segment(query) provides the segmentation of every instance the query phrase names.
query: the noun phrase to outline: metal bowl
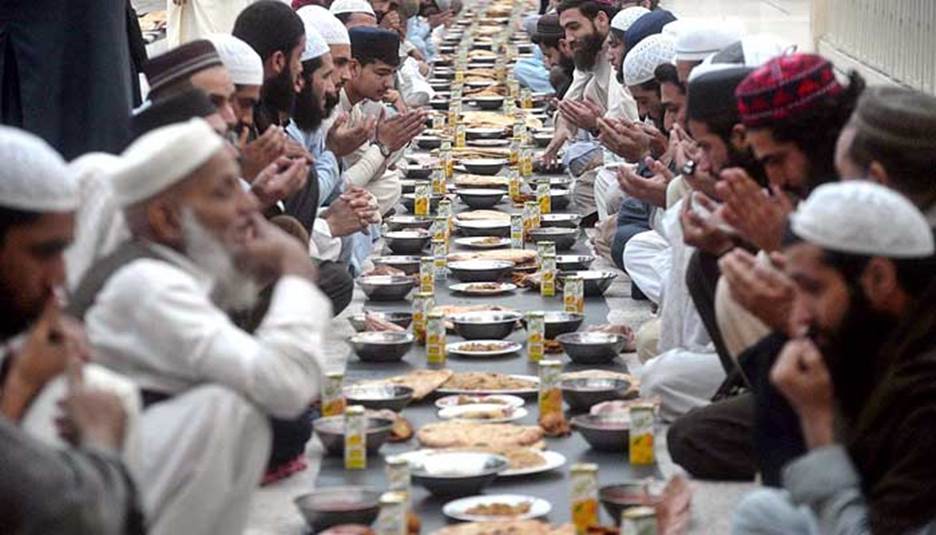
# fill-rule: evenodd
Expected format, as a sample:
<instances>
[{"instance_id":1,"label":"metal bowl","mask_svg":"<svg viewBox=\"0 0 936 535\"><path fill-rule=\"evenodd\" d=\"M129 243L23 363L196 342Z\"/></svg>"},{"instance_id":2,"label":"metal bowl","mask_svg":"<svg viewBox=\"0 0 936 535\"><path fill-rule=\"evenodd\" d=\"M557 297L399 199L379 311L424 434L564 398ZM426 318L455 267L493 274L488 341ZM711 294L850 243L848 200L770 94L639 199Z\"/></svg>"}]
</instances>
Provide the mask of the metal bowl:
<instances>
[{"instance_id":1,"label":"metal bowl","mask_svg":"<svg viewBox=\"0 0 936 535\"><path fill-rule=\"evenodd\" d=\"M509 237L510 233L510 222L498 220L481 220L477 221L456 221L456 228L463 234L470 237L479 236L488 236Z\"/></svg>"},{"instance_id":2,"label":"metal bowl","mask_svg":"<svg viewBox=\"0 0 936 535\"><path fill-rule=\"evenodd\" d=\"M325 448L327 455L339 456L344 455L345 415L338 415L319 418L313 421L313 429ZM391 419L367 417L366 448L368 455L376 454L377 452L389 438L393 424Z\"/></svg>"},{"instance_id":3,"label":"metal bowl","mask_svg":"<svg viewBox=\"0 0 936 535\"><path fill-rule=\"evenodd\" d=\"M653 507L662 502L662 495L648 492L648 481L635 480L613 485L604 486L599 489L599 499L610 517L614 520L614 525L620 525L622 514L627 509L646 506Z\"/></svg>"},{"instance_id":4,"label":"metal bowl","mask_svg":"<svg viewBox=\"0 0 936 535\"><path fill-rule=\"evenodd\" d=\"M451 318L456 332L467 340L495 340L504 339L512 333L522 315L516 312L494 311L481 311L455 315Z\"/></svg>"},{"instance_id":5,"label":"metal bowl","mask_svg":"<svg viewBox=\"0 0 936 535\"><path fill-rule=\"evenodd\" d=\"M379 410L388 409L398 412L402 411L412 400L414 390L409 386L386 384L363 384L344 387L342 392L344 397L349 405L363 405L366 409Z\"/></svg>"},{"instance_id":6,"label":"metal bowl","mask_svg":"<svg viewBox=\"0 0 936 535\"><path fill-rule=\"evenodd\" d=\"M440 452L429 456L424 464L411 465L411 475L413 483L419 484L432 494L444 496L465 496L478 494L486 487L497 478L498 473L508 469L509 463L503 456L477 452ZM430 462L435 466L451 469L451 472L438 471L427 468ZM467 467L477 467L473 471Z\"/></svg>"},{"instance_id":7,"label":"metal bowl","mask_svg":"<svg viewBox=\"0 0 936 535\"><path fill-rule=\"evenodd\" d=\"M435 169L423 167L408 167L406 173L406 178L420 180L418 179L426 180L430 178L434 170Z\"/></svg>"},{"instance_id":8,"label":"metal bowl","mask_svg":"<svg viewBox=\"0 0 936 535\"><path fill-rule=\"evenodd\" d=\"M583 414L571 418L571 427L582 435L593 449L601 451L627 452L629 448L629 420L612 419L598 415Z\"/></svg>"},{"instance_id":9,"label":"metal bowl","mask_svg":"<svg viewBox=\"0 0 936 535\"><path fill-rule=\"evenodd\" d=\"M372 257L372 261L376 267L383 265L401 270L408 275L418 274L420 265L420 256L408 255L391 255L387 256Z\"/></svg>"},{"instance_id":10,"label":"metal bowl","mask_svg":"<svg viewBox=\"0 0 936 535\"><path fill-rule=\"evenodd\" d=\"M430 184L430 182L426 180L414 179L400 179L401 189L401 193L414 193L417 186L421 184Z\"/></svg>"},{"instance_id":11,"label":"metal bowl","mask_svg":"<svg viewBox=\"0 0 936 535\"><path fill-rule=\"evenodd\" d=\"M562 210L568 207L571 201L571 192L567 189L550 189L551 208L554 210Z\"/></svg>"},{"instance_id":12,"label":"metal bowl","mask_svg":"<svg viewBox=\"0 0 936 535\"><path fill-rule=\"evenodd\" d=\"M549 145L555 135L552 134L534 133L532 137L534 144L538 147L545 147Z\"/></svg>"},{"instance_id":13,"label":"metal bowl","mask_svg":"<svg viewBox=\"0 0 936 535\"><path fill-rule=\"evenodd\" d=\"M595 257L591 255L557 255L556 259L557 269L560 271L583 271L588 270L595 259Z\"/></svg>"},{"instance_id":14,"label":"metal bowl","mask_svg":"<svg viewBox=\"0 0 936 535\"><path fill-rule=\"evenodd\" d=\"M363 362L399 362L412 346L414 339L413 334L408 332L388 331L368 331L358 333L350 338L350 342L359 359Z\"/></svg>"},{"instance_id":15,"label":"metal bowl","mask_svg":"<svg viewBox=\"0 0 936 535\"><path fill-rule=\"evenodd\" d=\"M452 80L455 75L455 71L450 68L437 68L432 70L432 74L433 78L437 79Z\"/></svg>"},{"instance_id":16,"label":"metal bowl","mask_svg":"<svg viewBox=\"0 0 936 535\"><path fill-rule=\"evenodd\" d=\"M480 109L485 110L495 110L500 109L503 105L504 101L504 97L487 96L489 97L477 97L474 99L475 103Z\"/></svg>"},{"instance_id":17,"label":"metal bowl","mask_svg":"<svg viewBox=\"0 0 936 535\"><path fill-rule=\"evenodd\" d=\"M429 103L432 109L439 111L447 111L449 108L449 99L432 99Z\"/></svg>"},{"instance_id":18,"label":"metal bowl","mask_svg":"<svg viewBox=\"0 0 936 535\"><path fill-rule=\"evenodd\" d=\"M578 313L559 311L546 311L544 314L544 323L545 327L544 334L547 339L554 339L563 334L574 332L578 330L584 321L584 314Z\"/></svg>"},{"instance_id":19,"label":"metal bowl","mask_svg":"<svg viewBox=\"0 0 936 535\"><path fill-rule=\"evenodd\" d=\"M404 255L418 255L428 246L431 241L431 235L427 230L421 229L393 231L384 234L384 237L389 247L394 253Z\"/></svg>"},{"instance_id":20,"label":"metal bowl","mask_svg":"<svg viewBox=\"0 0 936 535\"><path fill-rule=\"evenodd\" d=\"M549 227L532 228L528 233L533 242L541 242L545 241L554 242L557 251L569 250L575 243L578 233L578 229L573 228Z\"/></svg>"},{"instance_id":21,"label":"metal bowl","mask_svg":"<svg viewBox=\"0 0 936 535\"><path fill-rule=\"evenodd\" d=\"M568 190L572 184L572 179L567 176L535 176L526 180L530 183L532 189L534 189L541 183L548 183L551 189L564 190Z\"/></svg>"},{"instance_id":22,"label":"metal bowl","mask_svg":"<svg viewBox=\"0 0 936 535\"><path fill-rule=\"evenodd\" d=\"M573 411L587 411L595 404L610 400L623 399L631 386L630 382L622 379L602 378L589 378L585 379L569 379L561 381L560 385L565 401Z\"/></svg>"},{"instance_id":23,"label":"metal bowl","mask_svg":"<svg viewBox=\"0 0 936 535\"><path fill-rule=\"evenodd\" d=\"M414 212L416 194L412 193L401 195L401 202L408 211L412 213ZM438 194L430 194L430 211L434 212L437 211L439 202L442 200L443 196Z\"/></svg>"},{"instance_id":24,"label":"metal bowl","mask_svg":"<svg viewBox=\"0 0 936 535\"><path fill-rule=\"evenodd\" d=\"M499 189L472 188L468 189L457 189L456 193L466 205L474 209L488 209L494 207L503 197L506 191Z\"/></svg>"},{"instance_id":25,"label":"metal bowl","mask_svg":"<svg viewBox=\"0 0 936 535\"><path fill-rule=\"evenodd\" d=\"M585 297L603 295L617 277L616 273L608 271L597 271L586 270L582 271L560 272L558 276L560 283L569 275L577 275L583 279L583 292Z\"/></svg>"},{"instance_id":26,"label":"metal bowl","mask_svg":"<svg viewBox=\"0 0 936 535\"><path fill-rule=\"evenodd\" d=\"M498 281L509 273L514 268L514 263L510 261L496 260L468 260L452 262L447 264L449 270L455 278L463 282L494 282Z\"/></svg>"},{"instance_id":27,"label":"metal bowl","mask_svg":"<svg viewBox=\"0 0 936 535\"><path fill-rule=\"evenodd\" d=\"M428 80L428 82L434 91L441 92L448 91L451 86L451 80L447 79L437 78L433 78Z\"/></svg>"},{"instance_id":28,"label":"metal bowl","mask_svg":"<svg viewBox=\"0 0 936 535\"><path fill-rule=\"evenodd\" d=\"M461 162L469 173L483 175L496 175L507 163L507 161L502 159L466 159Z\"/></svg>"},{"instance_id":29,"label":"metal bowl","mask_svg":"<svg viewBox=\"0 0 936 535\"><path fill-rule=\"evenodd\" d=\"M620 334L597 332L577 332L560 335L556 338L572 361L579 364L601 364L613 361L626 343L626 338Z\"/></svg>"},{"instance_id":30,"label":"metal bowl","mask_svg":"<svg viewBox=\"0 0 936 535\"><path fill-rule=\"evenodd\" d=\"M442 141L440 137L428 135L423 135L417 136L414 139L418 147L425 150L435 149L441 147ZM448 106L448 102L445 100L445 110Z\"/></svg>"},{"instance_id":31,"label":"metal bowl","mask_svg":"<svg viewBox=\"0 0 936 535\"><path fill-rule=\"evenodd\" d=\"M372 311L365 314L364 312L352 315L347 318L356 332L363 332L366 330L365 317L366 314L397 325L405 329L408 328L412 321L412 313L407 311L395 312L380 312Z\"/></svg>"},{"instance_id":32,"label":"metal bowl","mask_svg":"<svg viewBox=\"0 0 936 535\"><path fill-rule=\"evenodd\" d=\"M299 496L294 499L295 504L313 532L318 533L332 527L344 524L360 524L369 526L375 521L379 513L379 491L366 487L324 487Z\"/></svg>"},{"instance_id":33,"label":"metal bowl","mask_svg":"<svg viewBox=\"0 0 936 535\"><path fill-rule=\"evenodd\" d=\"M429 230L434 220L429 216L401 215L393 215L386 220L391 231L403 230L420 229Z\"/></svg>"},{"instance_id":34,"label":"metal bowl","mask_svg":"<svg viewBox=\"0 0 936 535\"><path fill-rule=\"evenodd\" d=\"M567 228L578 228L582 218L579 214L574 214L550 213L541 215L541 227L548 228L554 227Z\"/></svg>"},{"instance_id":35,"label":"metal bowl","mask_svg":"<svg viewBox=\"0 0 936 535\"><path fill-rule=\"evenodd\" d=\"M376 301L403 301L409 293L415 287L416 282L413 277L407 276L372 275L359 277L357 282L369 299Z\"/></svg>"}]
</instances>

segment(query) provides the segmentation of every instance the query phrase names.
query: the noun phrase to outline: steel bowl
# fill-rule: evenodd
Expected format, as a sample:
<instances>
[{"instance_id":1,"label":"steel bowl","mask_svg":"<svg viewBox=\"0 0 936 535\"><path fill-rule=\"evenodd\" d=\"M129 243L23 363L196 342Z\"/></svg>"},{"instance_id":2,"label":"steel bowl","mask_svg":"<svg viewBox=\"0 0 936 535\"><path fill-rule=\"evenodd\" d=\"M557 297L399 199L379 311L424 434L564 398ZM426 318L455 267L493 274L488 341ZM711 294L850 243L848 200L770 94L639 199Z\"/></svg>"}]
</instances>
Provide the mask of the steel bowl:
<instances>
[{"instance_id":1,"label":"steel bowl","mask_svg":"<svg viewBox=\"0 0 936 535\"><path fill-rule=\"evenodd\" d=\"M401 202L406 209L411 213L414 213L416 195L413 193L409 193L401 195ZM430 211L435 212L437 211L439 202L442 200L443 196L439 194L430 194Z\"/></svg>"},{"instance_id":2,"label":"steel bowl","mask_svg":"<svg viewBox=\"0 0 936 535\"><path fill-rule=\"evenodd\" d=\"M372 261L376 267L383 265L401 270L408 275L413 275L418 274L420 265L420 256L408 255L391 255L387 256L372 257Z\"/></svg>"},{"instance_id":3,"label":"steel bowl","mask_svg":"<svg viewBox=\"0 0 936 535\"><path fill-rule=\"evenodd\" d=\"M491 208L501 201L506 191L499 189L473 188L467 189L457 189L456 193L466 205L473 209L486 209Z\"/></svg>"},{"instance_id":4,"label":"steel bowl","mask_svg":"<svg viewBox=\"0 0 936 535\"><path fill-rule=\"evenodd\" d=\"M449 99L433 99L429 101L429 103L432 109L439 111L447 111L449 108Z\"/></svg>"},{"instance_id":5,"label":"steel bowl","mask_svg":"<svg viewBox=\"0 0 936 535\"><path fill-rule=\"evenodd\" d=\"M509 462L503 456L477 452L442 452L431 455L425 464L419 464L411 465L411 476L414 483L422 486L433 495L448 496L466 496L479 494L486 487L497 478L497 474L509 468ZM438 466L451 469L451 472L428 470L427 465L430 461Z\"/></svg>"},{"instance_id":6,"label":"steel bowl","mask_svg":"<svg viewBox=\"0 0 936 535\"><path fill-rule=\"evenodd\" d=\"M483 175L496 175L507 163L507 161L502 159L466 159L461 162L469 173Z\"/></svg>"},{"instance_id":7,"label":"steel bowl","mask_svg":"<svg viewBox=\"0 0 936 535\"><path fill-rule=\"evenodd\" d=\"M408 167L406 171L406 178L418 180L428 180L431 176L434 170L435 169L424 167L415 167Z\"/></svg>"},{"instance_id":8,"label":"steel bowl","mask_svg":"<svg viewBox=\"0 0 936 535\"><path fill-rule=\"evenodd\" d=\"M405 331L364 331L356 334L350 338L351 345L359 359L363 362L399 362L412 346L414 339L413 334Z\"/></svg>"},{"instance_id":9,"label":"steel bowl","mask_svg":"<svg viewBox=\"0 0 936 535\"><path fill-rule=\"evenodd\" d=\"M528 232L531 240L537 243L547 241L554 242L557 251L562 251L569 250L575 243L578 233L578 229L573 228L551 227L542 227L533 229Z\"/></svg>"},{"instance_id":10,"label":"steel bowl","mask_svg":"<svg viewBox=\"0 0 936 535\"><path fill-rule=\"evenodd\" d=\"M383 384L363 384L344 387L342 391L344 397L349 405L363 405L366 409L377 410L389 409L399 413L409 404L412 399L414 391L411 387L401 385Z\"/></svg>"},{"instance_id":11,"label":"steel bowl","mask_svg":"<svg viewBox=\"0 0 936 535\"><path fill-rule=\"evenodd\" d=\"M541 227L548 228L552 227L569 228L578 228L582 218L577 214L550 213L541 215Z\"/></svg>"},{"instance_id":12,"label":"steel bowl","mask_svg":"<svg viewBox=\"0 0 936 535\"><path fill-rule=\"evenodd\" d=\"M596 258L591 255L557 255L556 259L557 269L560 271L587 271Z\"/></svg>"},{"instance_id":13,"label":"steel bowl","mask_svg":"<svg viewBox=\"0 0 936 535\"><path fill-rule=\"evenodd\" d=\"M408 328L412 321L412 313L407 311L393 312L381 312L371 311L367 313L363 312L349 316L348 319L352 326L356 332L366 332L365 314L366 314L397 325L405 329Z\"/></svg>"},{"instance_id":14,"label":"steel bowl","mask_svg":"<svg viewBox=\"0 0 936 535\"><path fill-rule=\"evenodd\" d=\"M560 335L577 331L584 321L584 314L571 312L557 311L546 311L544 314L544 325L545 327L544 334L547 339L555 339Z\"/></svg>"},{"instance_id":15,"label":"steel bowl","mask_svg":"<svg viewBox=\"0 0 936 535\"><path fill-rule=\"evenodd\" d=\"M437 78L428 80L429 83L433 90L438 92L447 91L451 88L451 80L447 79L439 79Z\"/></svg>"},{"instance_id":16,"label":"steel bowl","mask_svg":"<svg viewBox=\"0 0 936 535\"><path fill-rule=\"evenodd\" d=\"M571 201L571 192L567 189L551 189L550 192L551 208L554 210L562 210L568 207Z\"/></svg>"},{"instance_id":17,"label":"steel bowl","mask_svg":"<svg viewBox=\"0 0 936 535\"><path fill-rule=\"evenodd\" d=\"M510 222L507 220L480 220L478 221L457 221L456 226L459 231L466 236L472 237L481 236L481 237L488 236L509 237L510 233Z\"/></svg>"},{"instance_id":18,"label":"steel bowl","mask_svg":"<svg viewBox=\"0 0 936 535\"><path fill-rule=\"evenodd\" d=\"M564 190L568 190L572 183L572 179L567 176L535 176L526 180L530 183L532 189L534 189L541 183L548 183L551 189Z\"/></svg>"},{"instance_id":19,"label":"steel bowl","mask_svg":"<svg viewBox=\"0 0 936 535\"><path fill-rule=\"evenodd\" d=\"M391 231L403 230L420 229L429 230L433 222L432 217L428 216L402 215L393 215L386 219L388 225Z\"/></svg>"},{"instance_id":20,"label":"steel bowl","mask_svg":"<svg viewBox=\"0 0 936 535\"><path fill-rule=\"evenodd\" d=\"M421 184L431 184L428 180L415 179L400 179L401 189L401 193L414 193L417 186Z\"/></svg>"},{"instance_id":21,"label":"steel bowl","mask_svg":"<svg viewBox=\"0 0 936 535\"><path fill-rule=\"evenodd\" d=\"M496 282L510 273L514 266L514 262L499 260L466 260L462 261L451 262L447 264L448 269L457 280L464 282Z\"/></svg>"},{"instance_id":22,"label":"steel bowl","mask_svg":"<svg viewBox=\"0 0 936 535\"><path fill-rule=\"evenodd\" d=\"M422 135L414 137L414 139L418 147L422 149L427 150L435 149L441 147L442 141L440 137L429 135ZM447 100L445 103L445 110L448 106Z\"/></svg>"},{"instance_id":23,"label":"steel bowl","mask_svg":"<svg viewBox=\"0 0 936 535\"><path fill-rule=\"evenodd\" d=\"M344 454L345 423L345 415L338 415L319 418L313 421L313 429L325 448L327 455L340 456ZM368 455L376 454L390 436L393 423L391 419L367 417L366 448Z\"/></svg>"},{"instance_id":24,"label":"steel bowl","mask_svg":"<svg viewBox=\"0 0 936 535\"><path fill-rule=\"evenodd\" d=\"M455 315L451 318L456 332L467 340L498 340L503 339L510 335L516 327L517 323L522 317L520 313L501 311L481 311Z\"/></svg>"},{"instance_id":25,"label":"steel bowl","mask_svg":"<svg viewBox=\"0 0 936 535\"><path fill-rule=\"evenodd\" d=\"M534 133L532 137L534 144L538 147L545 147L549 145L553 138L555 134Z\"/></svg>"},{"instance_id":26,"label":"steel bowl","mask_svg":"<svg viewBox=\"0 0 936 535\"><path fill-rule=\"evenodd\" d=\"M567 333L559 336L555 339L562 345L563 349L572 361L579 364L602 364L612 362L623 348L627 340L623 335L613 333L593 332L576 332L574 333Z\"/></svg>"},{"instance_id":27,"label":"steel bowl","mask_svg":"<svg viewBox=\"0 0 936 535\"><path fill-rule=\"evenodd\" d=\"M613 520L615 525L620 525L622 514L625 510L637 507L654 507L662 501L662 495L648 492L648 481L635 480L613 485L604 486L599 489L599 499L608 514ZM652 482L659 486L662 482Z\"/></svg>"},{"instance_id":28,"label":"steel bowl","mask_svg":"<svg viewBox=\"0 0 936 535\"><path fill-rule=\"evenodd\" d=\"M574 417L570 421L572 429L580 433L593 449L601 451L627 452L629 448L629 420L614 419L599 415L582 414Z\"/></svg>"},{"instance_id":29,"label":"steel bowl","mask_svg":"<svg viewBox=\"0 0 936 535\"><path fill-rule=\"evenodd\" d=\"M583 279L583 292L585 297L594 296L601 296L610 287L612 283L617 277L616 273L609 271L597 271L586 270L582 271L559 272L558 279L561 284L568 275L576 275Z\"/></svg>"},{"instance_id":30,"label":"steel bowl","mask_svg":"<svg viewBox=\"0 0 936 535\"><path fill-rule=\"evenodd\" d=\"M376 301L403 301L416 284L416 280L412 277L404 276L372 275L359 277L357 282L369 299Z\"/></svg>"},{"instance_id":31,"label":"steel bowl","mask_svg":"<svg viewBox=\"0 0 936 535\"><path fill-rule=\"evenodd\" d=\"M431 235L427 230L421 229L407 230L393 231L385 233L384 237L389 247L394 253L404 255L418 255L431 243Z\"/></svg>"},{"instance_id":32,"label":"steel bowl","mask_svg":"<svg viewBox=\"0 0 936 535\"><path fill-rule=\"evenodd\" d=\"M560 385L565 401L573 411L588 411L593 405L610 400L623 399L631 386L630 382L622 379L602 378L589 378L585 379L569 379L561 381Z\"/></svg>"},{"instance_id":33,"label":"steel bowl","mask_svg":"<svg viewBox=\"0 0 936 535\"><path fill-rule=\"evenodd\" d=\"M480 109L485 110L495 110L500 109L503 105L504 101L504 97L487 96L483 97L475 97L474 102Z\"/></svg>"},{"instance_id":34,"label":"steel bowl","mask_svg":"<svg viewBox=\"0 0 936 535\"><path fill-rule=\"evenodd\" d=\"M380 492L369 487L323 487L299 496L294 499L295 504L311 529L312 533L318 533L332 527L344 524L360 524L368 526L375 521L379 513L379 500Z\"/></svg>"},{"instance_id":35,"label":"steel bowl","mask_svg":"<svg viewBox=\"0 0 936 535\"><path fill-rule=\"evenodd\" d=\"M455 75L455 71L450 68L437 68L432 70L432 74L433 78L443 80L447 80L451 81Z\"/></svg>"}]
</instances>

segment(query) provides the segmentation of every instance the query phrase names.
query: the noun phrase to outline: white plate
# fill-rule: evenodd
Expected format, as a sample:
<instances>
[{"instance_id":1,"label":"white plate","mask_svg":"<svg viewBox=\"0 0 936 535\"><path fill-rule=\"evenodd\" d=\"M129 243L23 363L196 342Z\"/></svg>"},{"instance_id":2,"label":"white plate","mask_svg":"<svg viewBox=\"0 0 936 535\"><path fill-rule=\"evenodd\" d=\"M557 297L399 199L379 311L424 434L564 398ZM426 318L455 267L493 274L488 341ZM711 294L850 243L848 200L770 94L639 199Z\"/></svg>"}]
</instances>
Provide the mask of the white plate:
<instances>
[{"instance_id":1,"label":"white plate","mask_svg":"<svg viewBox=\"0 0 936 535\"><path fill-rule=\"evenodd\" d=\"M475 282L477 283L461 283L450 285L449 288L452 291L462 293L466 295L477 296L494 296L517 290L517 285L509 283ZM482 285L495 285L498 287L490 289L476 287ZM488 356L480 354L476 356Z\"/></svg>"},{"instance_id":2,"label":"white plate","mask_svg":"<svg viewBox=\"0 0 936 535\"><path fill-rule=\"evenodd\" d=\"M487 423L491 424L512 422L525 417L529 412L523 407L515 408L497 404L475 404L473 405L466 405L449 407L442 409L438 412L438 417L445 420L457 420L476 423ZM505 410L506 414L502 417L485 419L483 418L474 418L462 417L466 414L483 410Z\"/></svg>"},{"instance_id":3,"label":"white plate","mask_svg":"<svg viewBox=\"0 0 936 535\"><path fill-rule=\"evenodd\" d=\"M496 237L464 237L454 239L454 244L473 249L492 249L509 246L511 242L509 238ZM496 238L497 242L495 242L490 238ZM484 241L489 239L490 243Z\"/></svg>"},{"instance_id":4,"label":"white plate","mask_svg":"<svg viewBox=\"0 0 936 535\"><path fill-rule=\"evenodd\" d=\"M566 457L561 453L553 451L542 451L538 452L545 458L545 464L539 466L519 469L509 469L499 473L497 477L511 477L522 476L546 472L556 469L562 466L566 463Z\"/></svg>"},{"instance_id":5,"label":"white plate","mask_svg":"<svg viewBox=\"0 0 936 535\"><path fill-rule=\"evenodd\" d=\"M534 519L548 515L551 510L551 504L545 500L531 496L502 494L504 495L481 495L458 499L444 504L443 513L447 516L454 519L471 522L496 521L510 521ZM478 505L497 503L518 504L530 501L531 507L527 514L509 517L505 516L487 516L466 513L470 509Z\"/></svg>"},{"instance_id":6,"label":"white plate","mask_svg":"<svg viewBox=\"0 0 936 535\"><path fill-rule=\"evenodd\" d=\"M510 145L510 140L504 139L473 139L466 141L467 145L481 147L502 147Z\"/></svg>"},{"instance_id":7,"label":"white plate","mask_svg":"<svg viewBox=\"0 0 936 535\"><path fill-rule=\"evenodd\" d=\"M496 399L505 402L501 404L517 407L522 407L525 403L523 399L515 396L505 395L493 395L489 396L472 396L478 398L480 403L486 400L492 400ZM455 406L466 406L464 405L459 405L458 402L462 395L454 395L437 399L435 403L436 407L440 409Z\"/></svg>"},{"instance_id":8,"label":"white plate","mask_svg":"<svg viewBox=\"0 0 936 535\"><path fill-rule=\"evenodd\" d=\"M519 352L523 347L520 343L501 340L471 340L469 341L455 342L446 345L446 353L450 355L469 358L490 358L506 356ZM474 351L462 349L463 346L472 343L494 343L503 344L503 348L489 351Z\"/></svg>"},{"instance_id":9,"label":"white plate","mask_svg":"<svg viewBox=\"0 0 936 535\"><path fill-rule=\"evenodd\" d=\"M481 395L494 395L499 394L525 396L537 394L539 389L539 377L531 375L511 374L508 377L523 379L535 383L535 386L528 388L497 390L470 390L446 388L440 388L435 391L440 395L458 394Z\"/></svg>"}]
</instances>

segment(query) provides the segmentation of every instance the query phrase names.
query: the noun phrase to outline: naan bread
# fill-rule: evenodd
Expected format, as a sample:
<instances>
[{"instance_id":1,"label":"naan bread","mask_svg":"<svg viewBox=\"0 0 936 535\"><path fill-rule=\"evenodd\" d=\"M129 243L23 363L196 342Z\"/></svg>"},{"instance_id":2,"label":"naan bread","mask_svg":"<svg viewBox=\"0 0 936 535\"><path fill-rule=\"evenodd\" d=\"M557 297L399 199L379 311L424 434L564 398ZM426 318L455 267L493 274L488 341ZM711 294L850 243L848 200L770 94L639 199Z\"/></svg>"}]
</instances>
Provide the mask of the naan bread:
<instances>
[{"instance_id":1,"label":"naan bread","mask_svg":"<svg viewBox=\"0 0 936 535\"><path fill-rule=\"evenodd\" d=\"M470 58L496 58L497 54L489 50L475 49L477 50L472 50L468 52L467 56Z\"/></svg>"},{"instance_id":2,"label":"naan bread","mask_svg":"<svg viewBox=\"0 0 936 535\"><path fill-rule=\"evenodd\" d=\"M470 260L502 260L514 262L516 267L522 267L536 264L538 259L536 251L531 250L509 249L499 249L497 250L489 250L453 253L448 256L448 262Z\"/></svg>"},{"instance_id":3,"label":"naan bread","mask_svg":"<svg viewBox=\"0 0 936 535\"><path fill-rule=\"evenodd\" d=\"M446 421L428 424L419 429L416 435L418 440L422 446L432 448L493 447L499 448L514 447L528 447L539 443L543 437L543 433L539 426L521 426L513 424L498 424L476 423L457 421Z\"/></svg>"},{"instance_id":4,"label":"naan bread","mask_svg":"<svg viewBox=\"0 0 936 535\"><path fill-rule=\"evenodd\" d=\"M503 176L491 176L468 174L457 174L454 179L455 187L499 187L501 188L509 186L509 177Z\"/></svg>"},{"instance_id":5,"label":"naan bread","mask_svg":"<svg viewBox=\"0 0 936 535\"><path fill-rule=\"evenodd\" d=\"M512 127L514 120L512 116L496 112L484 111L467 111L462 114L462 120L467 128L505 128Z\"/></svg>"},{"instance_id":6,"label":"naan bread","mask_svg":"<svg viewBox=\"0 0 936 535\"><path fill-rule=\"evenodd\" d=\"M413 396L413 400L420 400L427 396L451 378L454 373L450 370L446 369L437 370L419 369L406 374L375 381L366 381L367 384L381 383L382 384L387 383L411 387L414 391Z\"/></svg>"},{"instance_id":7,"label":"naan bread","mask_svg":"<svg viewBox=\"0 0 936 535\"><path fill-rule=\"evenodd\" d=\"M433 312L440 312L444 317L449 317L459 314L471 312L496 311L512 311L511 309L497 305L438 305L433 308Z\"/></svg>"},{"instance_id":8,"label":"naan bread","mask_svg":"<svg viewBox=\"0 0 936 535\"><path fill-rule=\"evenodd\" d=\"M558 527L554 527L544 522L536 520L525 520L521 521L506 521L472 522L449 525L434 532L429 535L574 535L575 531L572 524L565 524Z\"/></svg>"},{"instance_id":9,"label":"naan bread","mask_svg":"<svg viewBox=\"0 0 936 535\"><path fill-rule=\"evenodd\" d=\"M480 209L482 210L465 211L456 215L456 219L463 221L485 221L489 220L500 221L510 221L510 214L498 210Z\"/></svg>"}]
</instances>

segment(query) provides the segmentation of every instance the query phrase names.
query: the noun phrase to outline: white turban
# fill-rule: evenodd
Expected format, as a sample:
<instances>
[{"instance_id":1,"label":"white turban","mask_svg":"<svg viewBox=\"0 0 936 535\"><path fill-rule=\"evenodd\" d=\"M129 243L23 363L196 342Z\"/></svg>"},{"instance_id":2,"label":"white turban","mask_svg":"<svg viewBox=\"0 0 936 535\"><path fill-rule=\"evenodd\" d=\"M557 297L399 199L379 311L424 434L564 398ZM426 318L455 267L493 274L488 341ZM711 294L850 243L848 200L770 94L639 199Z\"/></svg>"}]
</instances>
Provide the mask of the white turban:
<instances>
[{"instance_id":1,"label":"white turban","mask_svg":"<svg viewBox=\"0 0 936 535\"><path fill-rule=\"evenodd\" d=\"M626 55L622 67L624 82L626 86L638 85L654 79L654 70L662 64L674 63L676 54L675 49L675 40L670 36L663 34L654 34L638 42Z\"/></svg>"},{"instance_id":2,"label":"white turban","mask_svg":"<svg viewBox=\"0 0 936 535\"><path fill-rule=\"evenodd\" d=\"M262 85L264 80L264 73L262 60L255 50L243 40L228 34L215 33L210 35L206 38L213 44L225 67L229 72L232 82L239 85Z\"/></svg>"},{"instance_id":3,"label":"white turban","mask_svg":"<svg viewBox=\"0 0 936 535\"><path fill-rule=\"evenodd\" d=\"M78 187L74 175L70 172L61 156L43 140L33 134L15 128L0 126L0 198L0 206L16 210L36 212L65 212L75 210L79 203Z\"/></svg>"},{"instance_id":4,"label":"white turban","mask_svg":"<svg viewBox=\"0 0 936 535\"><path fill-rule=\"evenodd\" d=\"M150 198L174 185L191 174L219 151L224 149L224 141L208 123L200 118L194 118L184 123L177 123L161 127L146 133L131 144L122 154L122 167L114 173L113 182L115 197L120 206L126 207Z\"/></svg>"},{"instance_id":5,"label":"white turban","mask_svg":"<svg viewBox=\"0 0 936 535\"><path fill-rule=\"evenodd\" d=\"M308 34L308 27L313 27L325 41L329 45L350 45L350 40L348 32L343 23L324 7L316 5L308 5L296 10L303 22Z\"/></svg>"},{"instance_id":6,"label":"white turban","mask_svg":"<svg viewBox=\"0 0 936 535\"><path fill-rule=\"evenodd\" d=\"M675 27L677 60L688 61L701 61L711 54L716 53L727 46L740 40L743 34L743 25L735 17L723 20L709 19L691 19L682 24Z\"/></svg>"},{"instance_id":7,"label":"white turban","mask_svg":"<svg viewBox=\"0 0 936 535\"><path fill-rule=\"evenodd\" d=\"M335 0L330 7L330 12L336 16L343 13L366 13L376 17L376 14L368 1L364 0Z\"/></svg>"},{"instance_id":8,"label":"white turban","mask_svg":"<svg viewBox=\"0 0 936 535\"><path fill-rule=\"evenodd\" d=\"M303 62L320 57L330 52L330 48L324 39L315 28L310 25L304 23L306 41L304 50L300 58Z\"/></svg>"},{"instance_id":9,"label":"white turban","mask_svg":"<svg viewBox=\"0 0 936 535\"><path fill-rule=\"evenodd\" d=\"M637 19L650 12L651 11L641 6L632 6L621 10L615 15L611 22L611 27L620 31L621 32L626 32Z\"/></svg>"},{"instance_id":10,"label":"white turban","mask_svg":"<svg viewBox=\"0 0 936 535\"><path fill-rule=\"evenodd\" d=\"M869 181L855 180L849 181L828 183L816 188L791 217L791 227L795 235L804 240L828 250L859 255L895 258L924 258L934 254L934 239L932 231L924 216L914 204L898 192Z\"/></svg>"}]
</instances>

